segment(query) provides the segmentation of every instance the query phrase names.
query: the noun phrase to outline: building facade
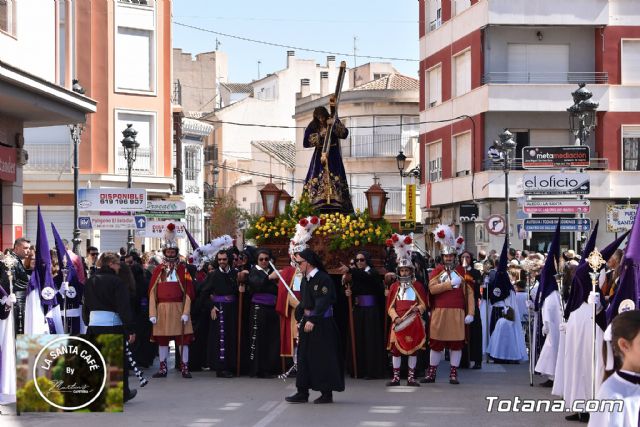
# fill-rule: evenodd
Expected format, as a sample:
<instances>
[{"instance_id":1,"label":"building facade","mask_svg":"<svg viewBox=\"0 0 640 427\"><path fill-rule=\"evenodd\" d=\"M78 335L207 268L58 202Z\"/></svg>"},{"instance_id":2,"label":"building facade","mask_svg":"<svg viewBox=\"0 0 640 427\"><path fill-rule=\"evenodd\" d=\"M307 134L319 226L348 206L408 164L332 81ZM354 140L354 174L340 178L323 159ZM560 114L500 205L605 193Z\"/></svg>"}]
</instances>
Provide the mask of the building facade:
<instances>
[{"instance_id":1,"label":"building facade","mask_svg":"<svg viewBox=\"0 0 640 427\"><path fill-rule=\"evenodd\" d=\"M488 160L487 151L505 127L511 131L517 144L510 180L511 240L514 247L545 250L550 233L517 234L524 217L521 206L524 199L522 183L523 174L535 172L522 170L520 159L523 147L574 145L577 137L569 131L569 116L566 110L573 102L571 94L583 81L593 93L593 100L599 103L596 129L585 143L590 147L591 163L586 170L590 178L591 219L601 221L597 245L613 240L614 234L608 233L604 224L607 205L640 198L638 156L640 129L640 104L633 101L639 96L640 70L640 3L624 0L585 0L577 2L560 2L548 0L493 1L489 0L421 0L419 4L420 22L420 120L420 154L423 166L421 208L432 223L442 222L455 225L466 237L469 247L475 251L484 247L499 248L504 236L491 236L483 223L490 215L505 213L505 185L503 173ZM576 240L585 238L575 233L563 233L563 246L576 246ZM472 219L461 212L460 205L476 205L478 216Z\"/></svg>"},{"instance_id":2,"label":"building facade","mask_svg":"<svg viewBox=\"0 0 640 427\"><path fill-rule=\"evenodd\" d=\"M0 3L0 200L2 211L0 219L0 244L2 248L12 247L14 239L25 236L35 239L35 234L26 233L23 205L29 203L28 197L23 195L29 168L38 161L36 154L26 143L26 135L31 129L46 126L60 126L69 135L68 125L84 124L89 116L96 111L96 101L87 96L72 91L73 62L69 54L68 36L75 30L68 25L70 11L64 8L65 2L39 2L35 0L7 1ZM44 202L53 191L47 191L44 195Z\"/></svg>"},{"instance_id":3,"label":"building facade","mask_svg":"<svg viewBox=\"0 0 640 427\"><path fill-rule=\"evenodd\" d=\"M98 104L97 112L83 125L79 147L79 188L127 188L127 164L121 143L123 130L131 123L137 132L136 140L140 144L132 171L134 187L146 188L149 199L162 199L171 195L175 189L172 159L173 144L171 98L172 94L171 75L171 2L118 0L91 2L75 0L55 1L58 14L65 16L64 50L59 51L70 65L57 75L58 79L77 78L88 96L96 100ZM38 128L25 136L25 147L33 153L34 162L25 171L25 201L26 235L35 236L35 210L38 203L42 206L45 222L54 222L60 230L63 238L70 239L73 228L73 176L70 162L73 145L67 128ZM127 244L127 230L94 230L82 231L81 237L84 243L96 246L102 251L115 250ZM147 239L142 234L136 236L136 246L148 248L159 247L158 239Z\"/></svg>"}]
</instances>

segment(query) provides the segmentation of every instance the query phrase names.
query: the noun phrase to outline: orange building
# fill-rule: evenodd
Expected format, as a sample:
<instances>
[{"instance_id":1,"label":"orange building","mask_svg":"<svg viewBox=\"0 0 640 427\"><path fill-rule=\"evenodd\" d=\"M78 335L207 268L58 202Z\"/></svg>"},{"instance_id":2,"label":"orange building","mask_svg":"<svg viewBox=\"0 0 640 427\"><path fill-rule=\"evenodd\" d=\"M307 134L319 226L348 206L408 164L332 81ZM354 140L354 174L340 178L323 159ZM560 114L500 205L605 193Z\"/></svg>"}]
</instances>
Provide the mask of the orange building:
<instances>
[{"instance_id":1,"label":"orange building","mask_svg":"<svg viewBox=\"0 0 640 427\"><path fill-rule=\"evenodd\" d=\"M127 188L127 165L121 143L123 131L130 122L137 132L136 140L140 145L133 168L133 187L146 188L148 198L166 198L174 192L172 149L171 71L172 67L171 32L171 1L134 0L83 1L77 0L56 0L56 15L63 18L58 28L57 38L67 42L57 53L58 61L69 64L67 73L55 76L63 84L69 84L70 75L77 78L89 97L97 101L97 112L83 125L79 147L79 188ZM30 154L30 163L25 167L24 192L25 235L34 238L37 204L41 205L45 223L54 222L63 238L71 240L75 225L73 219L73 143L67 126L34 129L25 134L25 147ZM89 244L96 246L102 251L115 250L127 244L127 230L94 230L81 231L81 252ZM144 237L136 237L137 248L145 243Z\"/></svg>"}]
</instances>

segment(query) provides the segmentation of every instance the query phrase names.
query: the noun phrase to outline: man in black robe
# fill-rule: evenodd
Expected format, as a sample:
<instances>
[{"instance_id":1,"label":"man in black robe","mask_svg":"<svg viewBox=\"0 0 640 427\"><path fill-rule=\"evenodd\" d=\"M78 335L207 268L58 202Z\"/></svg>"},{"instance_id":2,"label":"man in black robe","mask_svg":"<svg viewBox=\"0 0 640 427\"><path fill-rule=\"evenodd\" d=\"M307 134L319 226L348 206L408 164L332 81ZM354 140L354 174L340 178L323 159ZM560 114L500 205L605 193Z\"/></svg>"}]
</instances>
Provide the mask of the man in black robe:
<instances>
[{"instance_id":1,"label":"man in black robe","mask_svg":"<svg viewBox=\"0 0 640 427\"><path fill-rule=\"evenodd\" d=\"M474 300L476 307L473 322L468 327L469 334L468 341L463 349L461 368L469 368L470 362L474 362L473 369L481 369L482 357L482 327L480 310L478 304L480 298L480 289L482 282L482 274L477 270L473 268L473 257L471 253L465 250L459 256L459 262L465 270L466 274L465 278L472 286L474 294Z\"/></svg>"},{"instance_id":2,"label":"man in black robe","mask_svg":"<svg viewBox=\"0 0 640 427\"><path fill-rule=\"evenodd\" d=\"M30 274L23 264L23 260L28 256L31 250L30 241L24 238L17 238L14 243L13 249L8 252L7 257L12 257L15 261L11 271L13 282L13 297L16 301L13 305L14 325L16 335L24 333L25 317L25 309L28 285L30 278ZM5 264L0 262L0 284L7 295L11 295L11 290L10 283Z\"/></svg>"},{"instance_id":3,"label":"man in black robe","mask_svg":"<svg viewBox=\"0 0 640 427\"><path fill-rule=\"evenodd\" d=\"M304 276L301 286L301 301L296 310L296 318L299 322L298 371L296 378L297 393L286 398L287 403L307 403L309 395L309 389L320 391L322 395L314 401L315 404L333 403L332 391L345 391L343 361L339 349L337 327L333 318L333 305L336 300L335 285L325 270L317 254L308 248L295 254L295 261Z\"/></svg>"},{"instance_id":4,"label":"man in black robe","mask_svg":"<svg viewBox=\"0 0 640 427\"><path fill-rule=\"evenodd\" d=\"M382 279L372 264L370 256L366 251L359 251L355 258L355 267L343 270L351 280L351 286L344 291L346 295L351 294L353 303L354 339L358 377L366 379L377 379L385 377L385 367L383 309L384 292ZM347 359L350 372L354 377L354 369L352 361L350 340L348 340L349 346L349 351Z\"/></svg>"},{"instance_id":5,"label":"man in black robe","mask_svg":"<svg viewBox=\"0 0 640 427\"><path fill-rule=\"evenodd\" d=\"M251 296L250 321L250 345L249 352L250 366L249 370L250 376L255 376L259 378L274 378L280 368L280 337L279 324L280 320L275 308L278 290L278 276L271 268L269 262L271 258L267 250L261 249L256 252L257 264L251 269L248 279L248 285Z\"/></svg>"},{"instance_id":6,"label":"man in black robe","mask_svg":"<svg viewBox=\"0 0 640 427\"><path fill-rule=\"evenodd\" d=\"M234 376L237 360L238 292L237 271L229 266L229 256L230 252L222 250L216 254L216 269L209 274L199 297L199 304L201 308L201 314L209 319L208 333L206 354L208 367L216 370L217 377L230 378Z\"/></svg>"}]
</instances>

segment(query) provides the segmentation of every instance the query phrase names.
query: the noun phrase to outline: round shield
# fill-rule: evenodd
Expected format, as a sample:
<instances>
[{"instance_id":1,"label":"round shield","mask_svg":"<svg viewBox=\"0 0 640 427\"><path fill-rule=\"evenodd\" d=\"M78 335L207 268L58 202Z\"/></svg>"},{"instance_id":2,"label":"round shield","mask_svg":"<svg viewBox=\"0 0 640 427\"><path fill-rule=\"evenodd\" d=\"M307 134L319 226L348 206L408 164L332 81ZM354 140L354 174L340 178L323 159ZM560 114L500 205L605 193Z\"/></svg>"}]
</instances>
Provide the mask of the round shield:
<instances>
[{"instance_id":1,"label":"round shield","mask_svg":"<svg viewBox=\"0 0 640 427\"><path fill-rule=\"evenodd\" d=\"M42 298L48 301L52 300L55 296L56 295L56 291L51 287L46 287L42 289L41 294Z\"/></svg>"},{"instance_id":2,"label":"round shield","mask_svg":"<svg viewBox=\"0 0 640 427\"><path fill-rule=\"evenodd\" d=\"M77 293L75 287L71 286L69 286L65 293L67 297L72 299L76 297Z\"/></svg>"},{"instance_id":3,"label":"round shield","mask_svg":"<svg viewBox=\"0 0 640 427\"><path fill-rule=\"evenodd\" d=\"M631 311L636 309L636 306L633 300L629 299L626 299L621 302L619 306L618 313L622 313L627 311Z\"/></svg>"}]
</instances>

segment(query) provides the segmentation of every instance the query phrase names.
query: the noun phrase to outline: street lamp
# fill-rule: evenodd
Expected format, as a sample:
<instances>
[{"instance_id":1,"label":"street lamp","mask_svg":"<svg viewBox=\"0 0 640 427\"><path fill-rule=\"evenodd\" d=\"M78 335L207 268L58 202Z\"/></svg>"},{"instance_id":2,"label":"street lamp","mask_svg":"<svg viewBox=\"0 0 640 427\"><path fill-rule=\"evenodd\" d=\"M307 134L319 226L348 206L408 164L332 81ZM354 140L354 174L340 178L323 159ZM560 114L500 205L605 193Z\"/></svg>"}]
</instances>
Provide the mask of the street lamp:
<instances>
[{"instance_id":1,"label":"street lamp","mask_svg":"<svg viewBox=\"0 0 640 427\"><path fill-rule=\"evenodd\" d=\"M587 89L585 83L580 83L579 88L572 93L574 104L567 108L569 115L569 126L571 131L576 138L575 145L586 145L588 138L595 127L597 122L596 110L600 104L590 99L594 96L591 91ZM579 232L576 238L579 242L583 240L583 235ZM579 195L577 199L584 200L584 195ZM580 168L578 172L583 173L585 168ZM578 218L584 218L584 214L580 213Z\"/></svg>"},{"instance_id":2,"label":"street lamp","mask_svg":"<svg viewBox=\"0 0 640 427\"><path fill-rule=\"evenodd\" d=\"M277 186L271 182L267 183L259 192L261 195L263 207L263 214L265 218L269 220L273 220L277 216L279 203L279 199L281 194L281 190Z\"/></svg>"},{"instance_id":3,"label":"street lamp","mask_svg":"<svg viewBox=\"0 0 640 427\"><path fill-rule=\"evenodd\" d=\"M287 208L290 204L293 198L283 187L281 190L279 199L278 204L278 214L281 215L285 213ZM284 187L284 183L282 183L281 186Z\"/></svg>"},{"instance_id":4,"label":"street lamp","mask_svg":"<svg viewBox=\"0 0 640 427\"><path fill-rule=\"evenodd\" d=\"M127 128L122 133L124 138L121 142L124 149L125 158L127 162L128 180L127 187L128 189L132 188L132 173L133 163L135 162L137 150L140 144L136 140L137 131L132 126L132 124L127 124ZM129 253L135 245L134 240L134 233L131 228L128 232L128 237L127 248Z\"/></svg>"},{"instance_id":5,"label":"street lamp","mask_svg":"<svg viewBox=\"0 0 640 427\"><path fill-rule=\"evenodd\" d=\"M487 154L492 161L497 164L502 163L504 175L505 175L505 227L507 247L510 247L510 229L509 220L510 216L509 197L509 173L511 166L512 151L516 148L517 144L513 139L513 135L507 128L499 135L499 139L494 141L494 145L489 148Z\"/></svg>"},{"instance_id":6,"label":"street lamp","mask_svg":"<svg viewBox=\"0 0 640 427\"><path fill-rule=\"evenodd\" d=\"M71 136L73 143L73 168L74 180L73 184L74 186L74 225L72 243L72 251L76 254L78 254L79 246L81 242L80 235L80 231L78 227L78 198L79 176L79 146L81 139L81 134L83 130L82 126L78 124L74 124L69 126Z\"/></svg>"},{"instance_id":7,"label":"street lamp","mask_svg":"<svg viewBox=\"0 0 640 427\"><path fill-rule=\"evenodd\" d=\"M412 176L419 179L421 175L421 171L420 164L418 164L412 169L405 173L404 170L406 166L406 160L408 158L404 154L401 149L396 157L397 165L401 178L401 182L402 178Z\"/></svg>"}]
</instances>

